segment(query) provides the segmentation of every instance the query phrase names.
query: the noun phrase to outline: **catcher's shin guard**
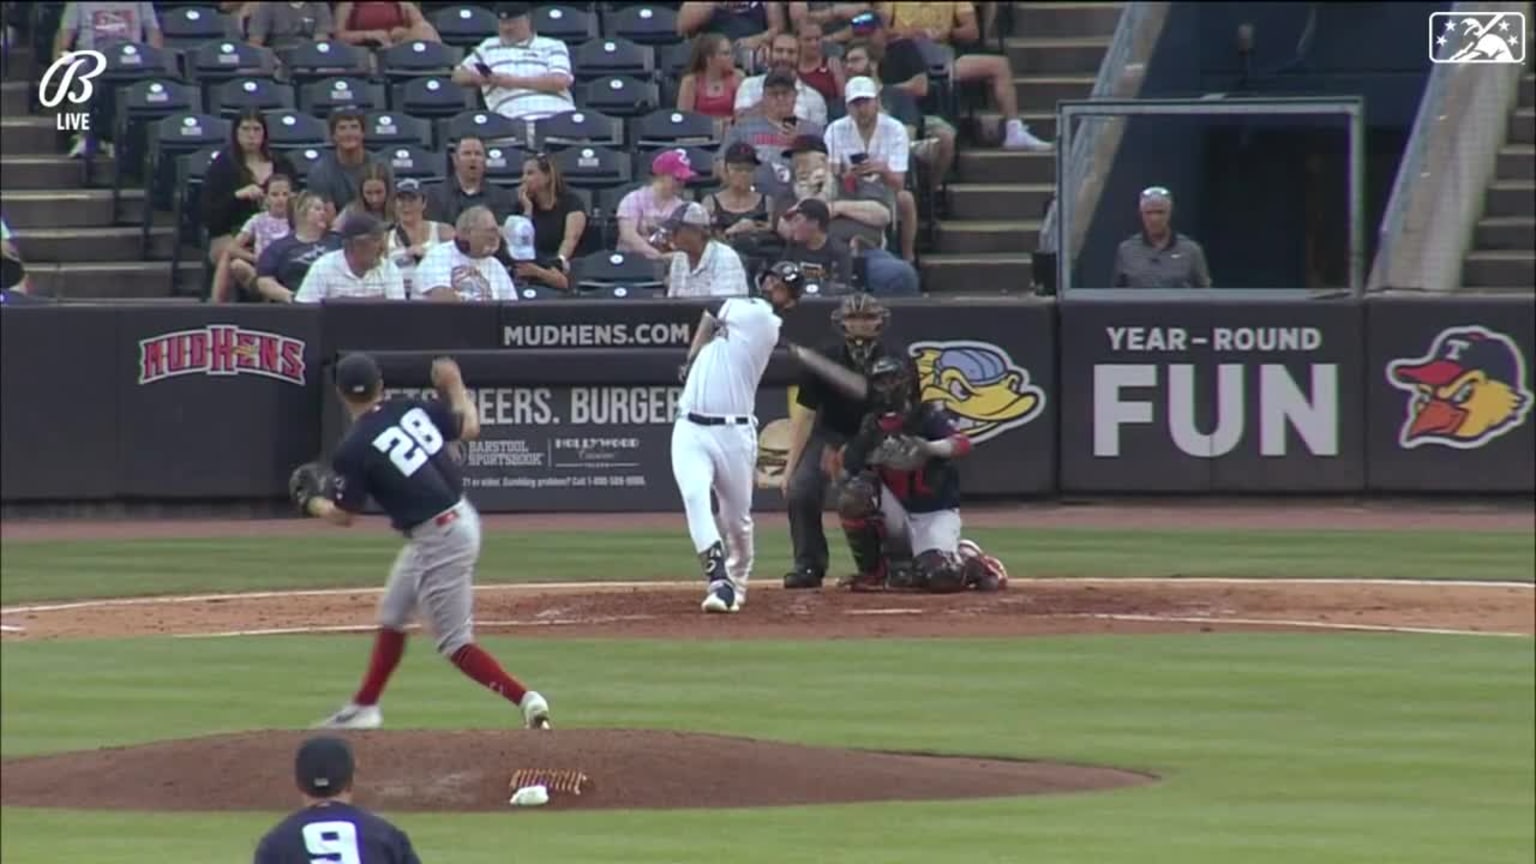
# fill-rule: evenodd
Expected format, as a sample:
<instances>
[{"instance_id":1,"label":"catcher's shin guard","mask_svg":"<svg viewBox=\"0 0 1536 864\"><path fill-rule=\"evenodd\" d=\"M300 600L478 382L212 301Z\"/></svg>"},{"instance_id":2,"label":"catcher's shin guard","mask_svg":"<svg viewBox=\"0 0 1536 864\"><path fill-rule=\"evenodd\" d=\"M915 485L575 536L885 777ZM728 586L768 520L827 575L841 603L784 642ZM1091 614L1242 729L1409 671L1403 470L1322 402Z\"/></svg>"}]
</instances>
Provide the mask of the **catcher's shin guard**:
<instances>
[{"instance_id":1,"label":"catcher's shin guard","mask_svg":"<svg viewBox=\"0 0 1536 864\"><path fill-rule=\"evenodd\" d=\"M878 514L862 517L843 517L841 522L857 572L850 584L853 590L878 590L886 587L887 565L884 553L884 521Z\"/></svg>"}]
</instances>

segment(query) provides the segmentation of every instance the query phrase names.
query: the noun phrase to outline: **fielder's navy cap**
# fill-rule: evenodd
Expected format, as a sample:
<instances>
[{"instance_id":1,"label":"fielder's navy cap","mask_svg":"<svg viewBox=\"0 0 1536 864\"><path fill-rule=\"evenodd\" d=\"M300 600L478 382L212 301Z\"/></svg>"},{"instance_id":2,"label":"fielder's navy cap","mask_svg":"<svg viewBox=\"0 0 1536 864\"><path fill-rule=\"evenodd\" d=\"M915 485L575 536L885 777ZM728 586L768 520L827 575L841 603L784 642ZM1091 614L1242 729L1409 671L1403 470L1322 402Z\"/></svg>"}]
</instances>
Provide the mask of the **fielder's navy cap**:
<instances>
[{"instance_id":1,"label":"fielder's navy cap","mask_svg":"<svg viewBox=\"0 0 1536 864\"><path fill-rule=\"evenodd\" d=\"M334 797L349 788L353 779L354 761L350 747L344 740L335 737L321 736L306 740L298 750L295 761L295 778L300 790L311 797L322 798Z\"/></svg>"},{"instance_id":2,"label":"fielder's navy cap","mask_svg":"<svg viewBox=\"0 0 1536 864\"><path fill-rule=\"evenodd\" d=\"M371 356L361 353L351 353L342 358L336 368L336 385L344 394L361 396L369 394L377 388L382 378L381 372L377 364Z\"/></svg>"}]
</instances>

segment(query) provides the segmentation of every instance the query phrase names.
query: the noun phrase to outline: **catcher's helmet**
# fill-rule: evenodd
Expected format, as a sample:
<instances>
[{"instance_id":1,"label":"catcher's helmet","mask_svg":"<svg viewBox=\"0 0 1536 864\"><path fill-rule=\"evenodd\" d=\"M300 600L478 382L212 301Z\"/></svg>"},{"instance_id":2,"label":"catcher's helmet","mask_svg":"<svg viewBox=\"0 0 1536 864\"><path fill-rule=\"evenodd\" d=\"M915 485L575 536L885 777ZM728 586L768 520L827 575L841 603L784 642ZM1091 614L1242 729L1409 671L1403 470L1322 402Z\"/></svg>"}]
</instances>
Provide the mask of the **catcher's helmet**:
<instances>
[{"instance_id":1,"label":"catcher's helmet","mask_svg":"<svg viewBox=\"0 0 1536 864\"><path fill-rule=\"evenodd\" d=\"M861 292L847 296L832 314L832 321L840 330L846 342L850 356L860 367L867 367L874 356L879 339L891 313L873 295Z\"/></svg>"},{"instance_id":2,"label":"catcher's helmet","mask_svg":"<svg viewBox=\"0 0 1536 864\"><path fill-rule=\"evenodd\" d=\"M867 374L871 400L877 410L892 413L905 412L914 402L915 378L909 365L901 359L885 354L874 361Z\"/></svg>"}]
</instances>

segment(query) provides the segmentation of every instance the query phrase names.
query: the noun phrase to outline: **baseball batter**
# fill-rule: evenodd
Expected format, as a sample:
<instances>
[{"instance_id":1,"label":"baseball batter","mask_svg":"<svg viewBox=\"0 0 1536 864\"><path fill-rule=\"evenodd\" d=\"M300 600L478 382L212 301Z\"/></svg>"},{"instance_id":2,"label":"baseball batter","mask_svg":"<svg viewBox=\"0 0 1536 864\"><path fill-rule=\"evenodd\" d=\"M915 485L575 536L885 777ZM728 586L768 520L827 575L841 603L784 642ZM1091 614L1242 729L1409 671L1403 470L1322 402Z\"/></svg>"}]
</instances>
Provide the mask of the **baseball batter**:
<instances>
[{"instance_id":1,"label":"baseball batter","mask_svg":"<svg viewBox=\"0 0 1536 864\"><path fill-rule=\"evenodd\" d=\"M757 452L756 391L778 340L782 321L778 313L794 307L804 286L798 265L781 261L766 277L763 290L767 297L725 299L717 314L703 313L682 372L684 384L671 442L672 471L682 498L691 537L708 587L702 607L708 613L738 612L744 602L754 554L751 507ZM711 507L711 492L718 501L718 523Z\"/></svg>"},{"instance_id":2,"label":"baseball batter","mask_svg":"<svg viewBox=\"0 0 1536 864\"><path fill-rule=\"evenodd\" d=\"M295 470L289 487L302 512L346 527L372 496L408 541L396 559L378 612L379 626L365 680L350 702L318 725L325 728L372 729L383 724L378 702L403 653L406 627L419 609L434 633L438 651L466 675L520 707L527 728L549 728L549 707L545 699L508 674L492 655L472 641L472 581L482 542L478 511L462 495L462 472L452 457L450 443L478 437L479 419L455 362L445 358L434 361L430 376L439 400L383 399L382 376L374 360L365 354L349 354L336 365L336 386L353 425L332 458L333 475L312 462Z\"/></svg>"}]
</instances>

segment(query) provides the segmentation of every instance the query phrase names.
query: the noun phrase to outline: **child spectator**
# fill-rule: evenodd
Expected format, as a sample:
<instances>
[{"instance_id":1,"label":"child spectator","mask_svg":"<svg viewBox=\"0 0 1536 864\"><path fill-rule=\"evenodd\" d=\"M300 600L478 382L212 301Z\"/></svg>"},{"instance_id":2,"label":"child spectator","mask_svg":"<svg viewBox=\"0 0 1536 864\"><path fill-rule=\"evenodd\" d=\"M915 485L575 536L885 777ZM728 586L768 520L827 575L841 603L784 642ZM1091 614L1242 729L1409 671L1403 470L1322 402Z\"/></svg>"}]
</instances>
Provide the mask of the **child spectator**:
<instances>
[{"instance_id":1,"label":"child spectator","mask_svg":"<svg viewBox=\"0 0 1536 864\"><path fill-rule=\"evenodd\" d=\"M266 209L248 219L221 256L215 271L211 298L213 302L227 302L234 300L256 299L254 288L257 275L255 266L260 257L273 242L291 233L292 227L290 208L292 188L292 180L288 175L274 174L267 181L264 190ZM232 279L238 287L240 292L232 297L229 292L229 284Z\"/></svg>"}]
</instances>

